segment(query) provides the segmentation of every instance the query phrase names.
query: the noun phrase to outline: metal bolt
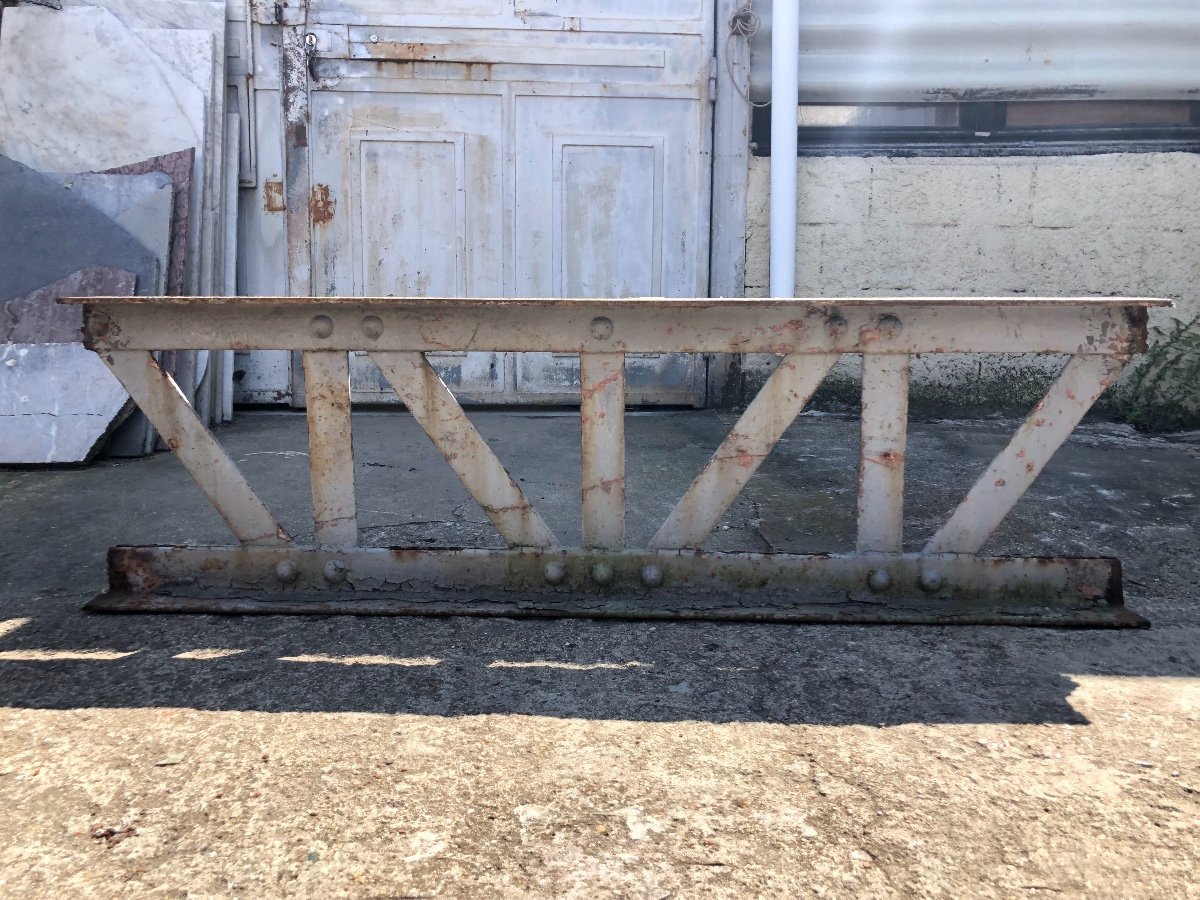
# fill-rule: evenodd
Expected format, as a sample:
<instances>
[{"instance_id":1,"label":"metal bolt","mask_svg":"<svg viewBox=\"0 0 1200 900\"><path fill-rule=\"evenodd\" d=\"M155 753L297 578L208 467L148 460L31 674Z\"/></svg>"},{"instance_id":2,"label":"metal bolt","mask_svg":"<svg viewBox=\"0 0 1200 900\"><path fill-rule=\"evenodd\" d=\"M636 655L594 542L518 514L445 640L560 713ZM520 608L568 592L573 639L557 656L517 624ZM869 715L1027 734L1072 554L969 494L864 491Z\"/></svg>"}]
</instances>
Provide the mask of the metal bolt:
<instances>
[{"instance_id":1,"label":"metal bolt","mask_svg":"<svg viewBox=\"0 0 1200 900\"><path fill-rule=\"evenodd\" d=\"M614 329L613 321L606 317L595 317L590 324L590 329L592 337L597 340L606 340L612 336Z\"/></svg>"},{"instance_id":2,"label":"metal bolt","mask_svg":"<svg viewBox=\"0 0 1200 900\"><path fill-rule=\"evenodd\" d=\"M383 321L377 316L372 315L364 317L361 323L361 327L364 334L368 339L374 340L379 338L383 332L384 327Z\"/></svg>"},{"instance_id":3,"label":"metal bolt","mask_svg":"<svg viewBox=\"0 0 1200 900\"><path fill-rule=\"evenodd\" d=\"M559 563L548 563L544 569L544 576L547 583L551 585L560 585L566 580L566 571L565 566Z\"/></svg>"},{"instance_id":4,"label":"metal bolt","mask_svg":"<svg viewBox=\"0 0 1200 900\"><path fill-rule=\"evenodd\" d=\"M940 590L944 584L944 579L941 573L935 570L928 570L921 573L919 582L922 590L929 593L934 593Z\"/></svg>"},{"instance_id":5,"label":"metal bolt","mask_svg":"<svg viewBox=\"0 0 1200 900\"><path fill-rule=\"evenodd\" d=\"M899 318L893 315L885 315L880 317L878 325L879 331L882 337L887 338L895 338L902 330L902 324Z\"/></svg>"},{"instance_id":6,"label":"metal bolt","mask_svg":"<svg viewBox=\"0 0 1200 900\"><path fill-rule=\"evenodd\" d=\"M378 43L379 39L378 35L374 33L369 35L369 40L373 43Z\"/></svg>"},{"instance_id":7,"label":"metal bolt","mask_svg":"<svg viewBox=\"0 0 1200 900\"><path fill-rule=\"evenodd\" d=\"M848 327L847 321L843 317L835 315L826 320L826 328L827 332L831 338L838 339L842 337L846 334Z\"/></svg>"},{"instance_id":8,"label":"metal bolt","mask_svg":"<svg viewBox=\"0 0 1200 900\"><path fill-rule=\"evenodd\" d=\"M664 574L661 568L656 565L647 565L641 569L641 579L644 585L651 588L656 588L662 586L664 582Z\"/></svg>"},{"instance_id":9,"label":"metal bolt","mask_svg":"<svg viewBox=\"0 0 1200 900\"><path fill-rule=\"evenodd\" d=\"M609 584L613 581L615 573L612 566L607 563L601 562L594 565L591 573L594 581L598 584L603 586Z\"/></svg>"},{"instance_id":10,"label":"metal bolt","mask_svg":"<svg viewBox=\"0 0 1200 900\"><path fill-rule=\"evenodd\" d=\"M886 570L878 569L872 571L867 578L868 586L872 592L878 593L886 590L891 586L892 580L890 575Z\"/></svg>"},{"instance_id":11,"label":"metal bolt","mask_svg":"<svg viewBox=\"0 0 1200 900\"><path fill-rule=\"evenodd\" d=\"M346 578L348 570L348 566L341 560L331 560L324 565L323 570L324 579L332 584L337 584L343 582Z\"/></svg>"},{"instance_id":12,"label":"metal bolt","mask_svg":"<svg viewBox=\"0 0 1200 900\"><path fill-rule=\"evenodd\" d=\"M289 560L285 560L278 563L275 568L275 573L278 580L286 584L291 584L297 580L299 573L298 569L295 563Z\"/></svg>"},{"instance_id":13,"label":"metal bolt","mask_svg":"<svg viewBox=\"0 0 1200 900\"><path fill-rule=\"evenodd\" d=\"M334 328L334 322L328 315L318 315L313 317L310 324L310 330L312 335L317 338L322 339L328 338L333 332Z\"/></svg>"}]
</instances>

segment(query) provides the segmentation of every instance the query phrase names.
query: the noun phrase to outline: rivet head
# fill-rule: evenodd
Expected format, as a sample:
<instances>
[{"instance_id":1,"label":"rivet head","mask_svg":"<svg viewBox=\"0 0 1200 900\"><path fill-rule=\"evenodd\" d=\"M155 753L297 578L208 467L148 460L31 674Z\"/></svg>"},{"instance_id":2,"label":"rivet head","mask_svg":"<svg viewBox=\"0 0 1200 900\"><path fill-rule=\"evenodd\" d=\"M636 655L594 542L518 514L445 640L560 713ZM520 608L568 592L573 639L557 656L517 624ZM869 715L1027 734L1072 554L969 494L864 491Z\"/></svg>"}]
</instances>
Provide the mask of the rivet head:
<instances>
[{"instance_id":1,"label":"rivet head","mask_svg":"<svg viewBox=\"0 0 1200 900\"><path fill-rule=\"evenodd\" d=\"M612 320L606 317L601 316L593 319L590 325L590 331L593 338L597 340L607 340L613 335L614 327Z\"/></svg>"},{"instance_id":2,"label":"rivet head","mask_svg":"<svg viewBox=\"0 0 1200 900\"><path fill-rule=\"evenodd\" d=\"M334 322L328 315L318 315L313 317L310 324L310 331L313 336L320 339L328 338L334 332Z\"/></svg>"},{"instance_id":3,"label":"rivet head","mask_svg":"<svg viewBox=\"0 0 1200 900\"><path fill-rule=\"evenodd\" d=\"M379 37L376 33L369 34L369 40L373 43L379 43Z\"/></svg>"},{"instance_id":4,"label":"rivet head","mask_svg":"<svg viewBox=\"0 0 1200 900\"><path fill-rule=\"evenodd\" d=\"M664 574L661 568L656 565L647 565L641 569L641 580L646 587L654 588L662 586L664 582Z\"/></svg>"},{"instance_id":5,"label":"rivet head","mask_svg":"<svg viewBox=\"0 0 1200 900\"><path fill-rule=\"evenodd\" d=\"M363 318L361 325L362 333L369 339L374 340L379 338L382 334L384 330L384 324L380 317L372 315Z\"/></svg>"},{"instance_id":6,"label":"rivet head","mask_svg":"<svg viewBox=\"0 0 1200 900\"><path fill-rule=\"evenodd\" d=\"M330 560L323 568L323 576L329 583L334 584L341 583L346 579L348 568L346 564L340 560Z\"/></svg>"},{"instance_id":7,"label":"rivet head","mask_svg":"<svg viewBox=\"0 0 1200 900\"><path fill-rule=\"evenodd\" d=\"M601 562L594 565L591 572L593 580L599 585L607 585L612 583L615 573L610 563Z\"/></svg>"},{"instance_id":8,"label":"rivet head","mask_svg":"<svg viewBox=\"0 0 1200 900\"><path fill-rule=\"evenodd\" d=\"M278 563L275 568L275 573L278 580L283 583L290 584L297 580L299 573L298 568L295 563L289 560L285 560Z\"/></svg>"},{"instance_id":9,"label":"rivet head","mask_svg":"<svg viewBox=\"0 0 1200 900\"><path fill-rule=\"evenodd\" d=\"M880 335L884 338L892 338L900 334L903 326L900 319L893 315L885 315L880 317L878 325Z\"/></svg>"},{"instance_id":10,"label":"rivet head","mask_svg":"<svg viewBox=\"0 0 1200 900\"><path fill-rule=\"evenodd\" d=\"M878 569L872 571L867 578L868 586L872 592L878 593L886 590L891 586L892 580L890 575L886 570Z\"/></svg>"},{"instance_id":11,"label":"rivet head","mask_svg":"<svg viewBox=\"0 0 1200 900\"><path fill-rule=\"evenodd\" d=\"M921 573L919 582L923 591L930 593L934 593L940 590L944 584L944 579L941 573L935 570L928 570Z\"/></svg>"},{"instance_id":12,"label":"rivet head","mask_svg":"<svg viewBox=\"0 0 1200 900\"><path fill-rule=\"evenodd\" d=\"M827 319L825 325L828 335L833 338L836 339L843 337L846 333L848 329L848 323L843 317L836 315Z\"/></svg>"},{"instance_id":13,"label":"rivet head","mask_svg":"<svg viewBox=\"0 0 1200 900\"><path fill-rule=\"evenodd\" d=\"M566 567L560 563L548 563L544 569L544 577L546 582L551 585L561 585L566 579Z\"/></svg>"}]
</instances>

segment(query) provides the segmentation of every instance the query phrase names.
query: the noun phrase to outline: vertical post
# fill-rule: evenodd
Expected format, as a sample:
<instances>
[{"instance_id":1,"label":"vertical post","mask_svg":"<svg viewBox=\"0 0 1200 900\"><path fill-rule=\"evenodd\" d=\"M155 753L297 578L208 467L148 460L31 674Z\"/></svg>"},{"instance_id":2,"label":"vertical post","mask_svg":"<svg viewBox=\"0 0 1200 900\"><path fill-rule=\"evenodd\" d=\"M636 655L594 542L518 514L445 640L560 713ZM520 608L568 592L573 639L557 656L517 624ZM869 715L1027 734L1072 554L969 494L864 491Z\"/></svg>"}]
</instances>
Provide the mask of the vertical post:
<instances>
[{"instance_id":1,"label":"vertical post","mask_svg":"<svg viewBox=\"0 0 1200 900\"><path fill-rule=\"evenodd\" d=\"M795 295L795 268L797 201L797 127L799 32L799 0L774 0L772 7L772 50L770 212L770 293L772 297L791 297Z\"/></svg>"},{"instance_id":2,"label":"vertical post","mask_svg":"<svg viewBox=\"0 0 1200 900\"><path fill-rule=\"evenodd\" d=\"M625 515L625 449L624 426L625 391L623 353L582 353L580 357L581 387L582 464L581 469L582 504L582 535L584 547L616 550L624 547Z\"/></svg>"},{"instance_id":3,"label":"vertical post","mask_svg":"<svg viewBox=\"0 0 1200 900\"><path fill-rule=\"evenodd\" d=\"M901 553L903 530L903 498L910 363L908 355L866 354L863 360L863 376L860 471L858 505L858 552Z\"/></svg>"},{"instance_id":4,"label":"vertical post","mask_svg":"<svg viewBox=\"0 0 1200 900\"><path fill-rule=\"evenodd\" d=\"M309 437L309 458L313 501L315 541L318 545L355 546L358 541L351 427L348 354L344 351L304 351L303 362L307 394L307 413Z\"/></svg>"}]
</instances>

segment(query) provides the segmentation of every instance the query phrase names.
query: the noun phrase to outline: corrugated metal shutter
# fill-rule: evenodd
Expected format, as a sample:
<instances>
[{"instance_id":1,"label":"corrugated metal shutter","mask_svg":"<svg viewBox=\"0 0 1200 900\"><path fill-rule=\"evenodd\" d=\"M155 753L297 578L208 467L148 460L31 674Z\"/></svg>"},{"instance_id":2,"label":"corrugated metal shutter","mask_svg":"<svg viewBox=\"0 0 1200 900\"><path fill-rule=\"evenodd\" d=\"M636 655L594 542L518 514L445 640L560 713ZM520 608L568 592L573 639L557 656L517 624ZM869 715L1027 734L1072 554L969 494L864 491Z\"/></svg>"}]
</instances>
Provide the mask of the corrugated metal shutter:
<instances>
[{"instance_id":1,"label":"corrugated metal shutter","mask_svg":"<svg viewBox=\"0 0 1200 900\"><path fill-rule=\"evenodd\" d=\"M800 101L805 102L924 102L942 100L1119 99L1200 99L1200 0L802 0L800 15ZM753 9L763 24L752 40L752 94L755 100L770 99L771 2L755 0Z\"/></svg>"}]
</instances>

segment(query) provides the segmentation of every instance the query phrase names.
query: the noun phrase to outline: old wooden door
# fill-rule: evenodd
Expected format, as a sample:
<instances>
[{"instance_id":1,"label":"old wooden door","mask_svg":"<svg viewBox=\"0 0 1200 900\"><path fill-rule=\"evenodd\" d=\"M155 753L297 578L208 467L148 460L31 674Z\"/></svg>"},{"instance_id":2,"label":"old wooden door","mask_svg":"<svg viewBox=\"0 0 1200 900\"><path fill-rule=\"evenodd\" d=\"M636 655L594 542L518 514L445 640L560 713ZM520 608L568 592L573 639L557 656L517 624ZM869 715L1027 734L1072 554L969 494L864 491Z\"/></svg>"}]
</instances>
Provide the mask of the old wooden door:
<instances>
[{"instance_id":1,"label":"old wooden door","mask_svg":"<svg viewBox=\"0 0 1200 900\"><path fill-rule=\"evenodd\" d=\"M712 8L710 0L453 0L430 7L373 0L329 0L313 7L312 178L318 198L313 224L313 291L319 295L469 296L703 296L707 293L711 123ZM465 353L443 355L434 362L451 388L468 402L558 404L578 402L578 360L569 355ZM704 361L687 355L631 356L626 364L631 404L703 404ZM353 398L359 402L396 402L393 394L365 356L352 364Z\"/></svg>"}]
</instances>

